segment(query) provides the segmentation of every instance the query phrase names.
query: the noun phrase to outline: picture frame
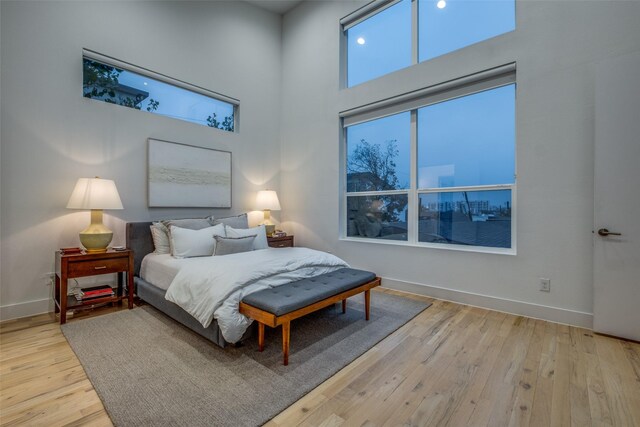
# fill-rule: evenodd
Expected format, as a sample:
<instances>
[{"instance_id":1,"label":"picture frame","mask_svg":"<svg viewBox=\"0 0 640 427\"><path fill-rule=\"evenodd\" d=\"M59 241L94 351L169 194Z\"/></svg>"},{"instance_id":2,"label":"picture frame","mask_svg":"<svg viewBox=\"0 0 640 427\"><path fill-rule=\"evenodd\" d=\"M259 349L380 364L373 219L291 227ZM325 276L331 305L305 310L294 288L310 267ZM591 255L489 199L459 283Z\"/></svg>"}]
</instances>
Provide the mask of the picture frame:
<instances>
[{"instance_id":1,"label":"picture frame","mask_svg":"<svg viewBox=\"0 0 640 427\"><path fill-rule=\"evenodd\" d=\"M231 172L232 158L232 152L189 145L152 138L148 138L148 153L147 164L148 186L148 207L231 208L232 200L232 176Z\"/></svg>"}]
</instances>

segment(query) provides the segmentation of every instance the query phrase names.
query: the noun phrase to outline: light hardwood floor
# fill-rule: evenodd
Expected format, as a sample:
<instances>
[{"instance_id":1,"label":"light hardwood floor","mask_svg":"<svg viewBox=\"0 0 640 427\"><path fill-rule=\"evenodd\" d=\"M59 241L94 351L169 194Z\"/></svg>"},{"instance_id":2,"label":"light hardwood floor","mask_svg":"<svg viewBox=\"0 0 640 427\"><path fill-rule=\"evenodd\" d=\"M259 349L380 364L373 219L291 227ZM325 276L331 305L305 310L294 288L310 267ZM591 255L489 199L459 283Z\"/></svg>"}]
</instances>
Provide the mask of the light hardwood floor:
<instances>
[{"instance_id":1,"label":"light hardwood floor","mask_svg":"<svg viewBox=\"0 0 640 427\"><path fill-rule=\"evenodd\" d=\"M503 426L513 425L524 426L640 426L640 344L597 335L588 330L410 295L414 298L433 301L432 306L269 422L267 426L394 426L398 425ZM111 425L110 420L78 361L51 315L36 316L0 324L0 425ZM119 308L107 308L90 312L90 317Z\"/></svg>"}]
</instances>

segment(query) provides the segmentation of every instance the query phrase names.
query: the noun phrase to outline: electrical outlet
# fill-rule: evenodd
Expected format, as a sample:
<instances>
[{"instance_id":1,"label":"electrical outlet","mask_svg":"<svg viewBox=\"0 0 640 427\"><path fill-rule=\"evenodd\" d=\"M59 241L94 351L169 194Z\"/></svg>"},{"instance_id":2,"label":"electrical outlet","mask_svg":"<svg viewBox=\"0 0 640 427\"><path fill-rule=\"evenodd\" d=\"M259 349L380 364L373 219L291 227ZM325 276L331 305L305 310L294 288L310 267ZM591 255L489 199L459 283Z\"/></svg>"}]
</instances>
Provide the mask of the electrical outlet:
<instances>
[{"instance_id":1,"label":"electrical outlet","mask_svg":"<svg viewBox=\"0 0 640 427\"><path fill-rule=\"evenodd\" d=\"M550 279L546 278L540 278L540 281L539 290L543 292L550 292Z\"/></svg>"},{"instance_id":2,"label":"electrical outlet","mask_svg":"<svg viewBox=\"0 0 640 427\"><path fill-rule=\"evenodd\" d=\"M46 279L45 284L45 286L54 286L55 284L55 273L53 272L47 272L49 273L44 273L42 276L43 279Z\"/></svg>"}]
</instances>

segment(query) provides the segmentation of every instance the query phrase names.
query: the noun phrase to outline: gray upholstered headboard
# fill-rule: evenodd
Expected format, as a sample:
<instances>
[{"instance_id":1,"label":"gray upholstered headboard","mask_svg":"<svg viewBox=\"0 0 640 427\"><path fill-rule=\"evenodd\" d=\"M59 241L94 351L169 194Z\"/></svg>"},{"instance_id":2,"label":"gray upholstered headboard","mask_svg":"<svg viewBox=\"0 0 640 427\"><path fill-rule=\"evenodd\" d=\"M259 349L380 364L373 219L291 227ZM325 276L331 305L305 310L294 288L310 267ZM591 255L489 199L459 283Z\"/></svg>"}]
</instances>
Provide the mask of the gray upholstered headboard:
<instances>
[{"instance_id":1,"label":"gray upholstered headboard","mask_svg":"<svg viewBox=\"0 0 640 427\"><path fill-rule=\"evenodd\" d=\"M144 257L155 250L150 229L152 222L133 222L126 224L126 246L134 251L134 275L139 277L141 263Z\"/></svg>"}]
</instances>

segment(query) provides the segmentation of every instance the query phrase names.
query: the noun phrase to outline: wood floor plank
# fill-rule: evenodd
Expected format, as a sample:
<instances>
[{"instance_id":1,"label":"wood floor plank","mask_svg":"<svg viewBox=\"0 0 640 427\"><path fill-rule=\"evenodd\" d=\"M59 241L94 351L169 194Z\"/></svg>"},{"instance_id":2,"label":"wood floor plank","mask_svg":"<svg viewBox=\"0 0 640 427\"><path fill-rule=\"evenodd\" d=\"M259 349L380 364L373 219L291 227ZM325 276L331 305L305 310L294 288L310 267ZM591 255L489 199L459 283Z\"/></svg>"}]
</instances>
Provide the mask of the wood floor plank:
<instances>
[{"instance_id":1,"label":"wood floor plank","mask_svg":"<svg viewBox=\"0 0 640 427\"><path fill-rule=\"evenodd\" d=\"M619 344L621 344L632 368L634 375L635 381L640 383L640 347L637 343L633 343L629 341L623 341Z\"/></svg>"},{"instance_id":2,"label":"wood floor plank","mask_svg":"<svg viewBox=\"0 0 640 427\"><path fill-rule=\"evenodd\" d=\"M512 330L505 342L501 353L495 366L490 379L482 393L481 398L487 399L491 396L495 402L488 421L488 425L506 425L510 422L512 409L516 400L519 387L518 383L522 374L528 347L535 328L535 321L518 316L514 318Z\"/></svg>"},{"instance_id":3,"label":"wood floor plank","mask_svg":"<svg viewBox=\"0 0 640 427\"><path fill-rule=\"evenodd\" d=\"M614 425L640 425L640 383L637 379L634 368L621 341L614 338L596 335L596 346L603 376L605 389L610 403Z\"/></svg>"},{"instance_id":4,"label":"wood floor plank","mask_svg":"<svg viewBox=\"0 0 640 427\"><path fill-rule=\"evenodd\" d=\"M538 370L542 353L543 342L545 326L543 321L538 320L533 322L534 326L527 353L519 380L514 403L511 409L511 416L509 422L509 426L520 426L524 427L530 425L531 416L531 412L538 376Z\"/></svg>"},{"instance_id":5,"label":"wood floor plank","mask_svg":"<svg viewBox=\"0 0 640 427\"><path fill-rule=\"evenodd\" d=\"M588 364L587 359L588 354L585 350L583 339L583 332L578 328L570 328L571 345L569 350L570 374L569 390L570 408L570 416L572 426L581 427L591 423L591 414L587 380L587 368Z\"/></svg>"},{"instance_id":6,"label":"wood floor plank","mask_svg":"<svg viewBox=\"0 0 640 427\"><path fill-rule=\"evenodd\" d=\"M555 368L555 360L557 345L557 340L556 336L558 325L550 322L545 322L545 329L543 338L542 351L537 376L536 387L534 393L534 398L530 420L530 424L534 426L549 426L552 402Z\"/></svg>"},{"instance_id":7,"label":"wood floor plank","mask_svg":"<svg viewBox=\"0 0 640 427\"><path fill-rule=\"evenodd\" d=\"M569 426L571 423L571 416L569 395L570 381L569 343L566 342L566 337L562 329L564 328L559 328L556 358L554 366L554 378L552 394L552 398L550 426Z\"/></svg>"},{"instance_id":8,"label":"wood floor plank","mask_svg":"<svg viewBox=\"0 0 640 427\"><path fill-rule=\"evenodd\" d=\"M271 427L296 426L423 426L550 426L555 425L640 426L640 344L597 335L589 330L441 301L391 290L380 291L433 303L432 307L417 316L266 424ZM49 314L0 323L0 425L95 426L111 426L111 421L78 360L66 341L53 317ZM121 309L114 307L84 313L70 320L71 322Z\"/></svg>"},{"instance_id":9,"label":"wood floor plank","mask_svg":"<svg viewBox=\"0 0 640 427\"><path fill-rule=\"evenodd\" d=\"M327 397L319 393L309 393L296 402L285 411L264 425L265 427L269 427L295 425L301 424L311 413L325 402L327 401Z\"/></svg>"},{"instance_id":10,"label":"wood floor plank","mask_svg":"<svg viewBox=\"0 0 640 427\"><path fill-rule=\"evenodd\" d=\"M608 397L605 388L599 361L598 356L594 354L588 354L586 358L587 364L587 382L591 423L592 425L605 426L613 426L613 419L611 414L611 410Z\"/></svg>"}]
</instances>

